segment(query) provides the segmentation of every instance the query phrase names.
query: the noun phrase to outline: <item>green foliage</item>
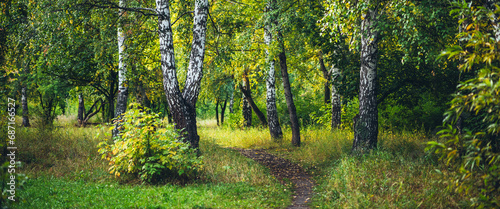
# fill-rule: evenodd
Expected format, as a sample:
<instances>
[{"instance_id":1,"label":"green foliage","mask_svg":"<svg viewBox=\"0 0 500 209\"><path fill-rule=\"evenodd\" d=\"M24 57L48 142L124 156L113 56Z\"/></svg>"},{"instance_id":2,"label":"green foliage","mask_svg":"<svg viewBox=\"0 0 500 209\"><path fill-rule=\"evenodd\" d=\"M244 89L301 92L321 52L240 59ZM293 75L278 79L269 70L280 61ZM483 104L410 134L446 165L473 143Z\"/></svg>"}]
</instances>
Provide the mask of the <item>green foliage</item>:
<instances>
[{"instance_id":1,"label":"green foliage","mask_svg":"<svg viewBox=\"0 0 500 209\"><path fill-rule=\"evenodd\" d=\"M380 105L379 110L379 126L387 130L408 130L413 131L417 129L421 129L428 132L433 131L436 127L442 123L442 115L445 109L444 104L438 104L435 97L433 99L430 93L423 93L416 103L412 105L399 104L394 100L390 100L385 103Z\"/></svg>"},{"instance_id":2,"label":"green foliage","mask_svg":"<svg viewBox=\"0 0 500 209\"><path fill-rule=\"evenodd\" d=\"M359 110L359 101L357 97L352 99L344 102L341 108L341 127L345 129L351 129L353 126L353 118L358 114ZM315 123L327 128L331 128L331 116L332 118L331 106L329 103L328 105L324 105L317 111L310 114L311 118Z\"/></svg>"},{"instance_id":3,"label":"green foliage","mask_svg":"<svg viewBox=\"0 0 500 209\"><path fill-rule=\"evenodd\" d=\"M428 149L432 150L441 155L441 159L457 172L451 179L451 186L459 192L467 194L471 197L472 206L481 208L485 207L489 208L500 207L500 148L500 79L499 56L500 43L495 34L495 30L489 21L493 13L484 7L475 7L468 3L455 3L458 8L453 11L455 15L464 17L458 23L467 23L465 32L459 33L458 38L465 42L465 48L458 45L453 46L441 54L449 59L461 59L465 62L459 67L463 71L477 71L476 77L461 83L458 87L458 91L454 96L449 110L445 114L444 128L440 133L443 141L428 142ZM477 118L476 123L477 127L473 129L460 129L459 121L466 116ZM498 7L494 14L500 14Z\"/></svg>"},{"instance_id":4,"label":"green foliage","mask_svg":"<svg viewBox=\"0 0 500 209\"><path fill-rule=\"evenodd\" d=\"M203 167L202 157L198 157L196 150L190 148L188 144L179 140L179 134L174 128L172 124L164 125L163 121L159 119L159 114L148 114L149 109L140 107L137 103L133 103L129 105L129 110L123 114L122 123L122 133L121 138L115 138L113 143L109 144L105 141L99 144L100 148L99 151L102 155L102 158L110 161L110 166L109 171L116 176L126 173L138 174L142 181L154 183L170 175L175 175L175 173L182 177L194 177Z\"/></svg>"}]
</instances>

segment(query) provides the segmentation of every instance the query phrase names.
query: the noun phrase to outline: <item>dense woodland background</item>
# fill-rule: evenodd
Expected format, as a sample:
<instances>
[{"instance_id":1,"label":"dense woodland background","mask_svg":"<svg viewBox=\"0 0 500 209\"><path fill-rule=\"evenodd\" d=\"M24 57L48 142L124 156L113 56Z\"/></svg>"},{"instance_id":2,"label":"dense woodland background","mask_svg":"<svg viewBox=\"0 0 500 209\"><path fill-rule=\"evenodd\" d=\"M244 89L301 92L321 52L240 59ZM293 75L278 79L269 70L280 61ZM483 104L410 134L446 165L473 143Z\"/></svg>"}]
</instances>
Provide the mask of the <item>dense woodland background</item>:
<instances>
[{"instance_id":1,"label":"dense woodland background","mask_svg":"<svg viewBox=\"0 0 500 209\"><path fill-rule=\"evenodd\" d=\"M96 137L107 145L91 142L93 154L59 150L61 155L71 153L77 158L97 159L96 170L106 167L98 154L115 153L111 147L117 146L105 132L118 139L146 139L158 137L176 141L170 149L187 160L177 164L159 157L152 164L175 170L184 179L199 179L199 174L204 181L231 183L242 179L221 180L217 172L228 171L232 165L218 164L210 157L204 159L205 166L196 156L213 153L227 153L219 146L268 148L281 155L304 164L309 172L318 172L318 195L311 205L331 207L500 207L500 92L499 76L500 44L499 5L493 0L473 1L426 0L412 1L374 0L366 1L334 0L273 0L261 1L239 0L188 1L146 0L53 0L49 1L1 0L0 71L1 114L7 116L7 98L16 99L17 128L19 147L31 145L20 160L28 165L25 172L37 177L31 183L34 188L49 182L43 179L55 174L43 169L46 162L39 152L59 153L45 143L63 143L55 139L66 129L71 131L70 138L87 141L84 126L101 133ZM419 168L427 175L418 174L406 189L408 201L400 196L396 186L407 182L400 179L377 187L388 188L388 194L381 195L360 185L349 187L341 178L358 165L368 171L377 159L390 163L374 173L396 172L373 177L381 181L404 175L404 169ZM158 176L129 168L128 172L140 174L142 182L158 183ZM119 161L113 161L115 166L111 172L120 177ZM264 201L262 207L284 207L277 203ZM46 136L47 141L35 141L30 135ZM441 189L447 189L442 198L432 199ZM196 153L175 151L199 148ZM176 139L186 142L190 148L177 143ZM271 184L265 180L250 185ZM346 193L360 193L366 196L350 196ZM433 179L434 183L423 183L425 178ZM5 162L6 145L0 162ZM2 136L6 135L6 125L2 125ZM277 199L283 198L279 192L274 190ZM402 160L399 166L388 162ZM221 168L207 171L210 165ZM412 199L411 190L419 190ZM4 170L2 178L10 178Z\"/></svg>"}]
</instances>

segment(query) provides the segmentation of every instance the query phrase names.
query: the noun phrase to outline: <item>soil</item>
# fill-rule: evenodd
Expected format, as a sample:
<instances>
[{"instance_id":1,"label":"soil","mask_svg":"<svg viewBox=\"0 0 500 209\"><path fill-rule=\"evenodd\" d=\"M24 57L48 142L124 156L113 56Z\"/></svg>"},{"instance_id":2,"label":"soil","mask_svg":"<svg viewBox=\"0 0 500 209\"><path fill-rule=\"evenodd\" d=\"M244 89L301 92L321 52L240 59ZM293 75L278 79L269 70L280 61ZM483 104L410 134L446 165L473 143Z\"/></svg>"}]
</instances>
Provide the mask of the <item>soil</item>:
<instances>
[{"instance_id":1,"label":"soil","mask_svg":"<svg viewBox=\"0 0 500 209\"><path fill-rule=\"evenodd\" d=\"M307 204L309 201L312 194L312 190L314 183L311 178L304 170L304 169L297 164L293 163L286 159L284 159L268 153L264 150L240 149L236 149L239 151L245 156L256 161L261 164L269 168L272 174L283 184L292 183L294 191L292 204L286 208L290 209L309 208Z\"/></svg>"}]
</instances>

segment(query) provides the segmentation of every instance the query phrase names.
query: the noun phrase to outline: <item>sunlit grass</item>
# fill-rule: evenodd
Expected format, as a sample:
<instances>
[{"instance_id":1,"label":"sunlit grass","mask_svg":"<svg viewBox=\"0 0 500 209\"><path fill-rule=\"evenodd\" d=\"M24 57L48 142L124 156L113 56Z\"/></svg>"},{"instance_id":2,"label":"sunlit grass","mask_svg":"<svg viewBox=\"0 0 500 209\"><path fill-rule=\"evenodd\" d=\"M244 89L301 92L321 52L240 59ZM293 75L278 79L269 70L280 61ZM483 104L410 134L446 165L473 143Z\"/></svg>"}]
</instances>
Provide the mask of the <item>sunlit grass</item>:
<instances>
[{"instance_id":1,"label":"sunlit grass","mask_svg":"<svg viewBox=\"0 0 500 209\"><path fill-rule=\"evenodd\" d=\"M206 127L199 127L199 133L201 140L208 140L212 141L217 144L224 147L245 148L266 148L275 147L280 144L275 142L271 139L268 129L258 128L234 129L228 127L224 127L210 126ZM199 124L212 124L212 123L203 121Z\"/></svg>"},{"instance_id":2,"label":"sunlit grass","mask_svg":"<svg viewBox=\"0 0 500 209\"><path fill-rule=\"evenodd\" d=\"M212 126L208 128L201 128L201 135L211 139L216 143L222 146L248 148L268 148L268 151L289 159L304 166L314 177L317 184L311 204L316 208L449 208L466 207L468 199L446 189L448 185L443 180L448 175L446 171L437 173L436 169L442 169L434 155L425 152L425 142L430 140L424 133L416 131L407 131L395 132L382 130L379 134L378 148L366 155L360 156L351 155L352 140L354 133L350 130L337 130L333 131L323 128L306 128L301 130L302 147L295 147L290 144L291 131L285 129L283 143L274 143L269 137L268 129L251 128L247 129L232 129L225 127Z\"/></svg>"},{"instance_id":3,"label":"sunlit grass","mask_svg":"<svg viewBox=\"0 0 500 209\"><path fill-rule=\"evenodd\" d=\"M116 178L108 172L109 165L107 161L101 158L97 146L99 142L109 139L110 127L89 126L82 128L74 126L74 117L60 117L55 123L53 127L39 127L37 122L30 128L19 128L17 132L17 145L20 153L19 157L24 165L20 173L24 173L28 176L28 180L23 190L19 190L16 194L20 201L8 206L14 208L118 208L128 207L137 208L191 208L195 207L224 208L283 208L290 204L291 200L290 186L283 186L273 177L269 174L269 170L263 166L241 155L238 151L224 148L217 144L211 139L201 137L200 148L204 163L204 170L198 174L198 178L190 181L185 185L179 185L178 181L155 186L144 185L129 175L124 175L120 178ZM210 123L205 124L210 128Z\"/></svg>"}]
</instances>

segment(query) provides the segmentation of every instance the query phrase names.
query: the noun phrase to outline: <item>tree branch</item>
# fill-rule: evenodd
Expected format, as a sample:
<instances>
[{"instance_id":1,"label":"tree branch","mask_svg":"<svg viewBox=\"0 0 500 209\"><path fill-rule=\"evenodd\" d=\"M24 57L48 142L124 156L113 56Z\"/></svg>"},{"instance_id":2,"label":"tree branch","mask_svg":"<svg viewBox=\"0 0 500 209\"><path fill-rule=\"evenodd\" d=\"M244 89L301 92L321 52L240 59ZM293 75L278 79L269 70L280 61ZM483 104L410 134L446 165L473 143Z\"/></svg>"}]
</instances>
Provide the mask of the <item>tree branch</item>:
<instances>
[{"instance_id":1,"label":"tree branch","mask_svg":"<svg viewBox=\"0 0 500 209\"><path fill-rule=\"evenodd\" d=\"M77 4L74 6L81 7L90 9L94 8L111 9L120 9L125 11L129 11L141 13L142 15L149 16L158 16L156 9L149 8L133 7L122 7L117 4L110 1L102 1L104 0L96 1L90 0L83 3Z\"/></svg>"}]
</instances>

